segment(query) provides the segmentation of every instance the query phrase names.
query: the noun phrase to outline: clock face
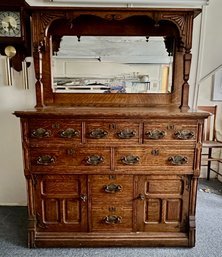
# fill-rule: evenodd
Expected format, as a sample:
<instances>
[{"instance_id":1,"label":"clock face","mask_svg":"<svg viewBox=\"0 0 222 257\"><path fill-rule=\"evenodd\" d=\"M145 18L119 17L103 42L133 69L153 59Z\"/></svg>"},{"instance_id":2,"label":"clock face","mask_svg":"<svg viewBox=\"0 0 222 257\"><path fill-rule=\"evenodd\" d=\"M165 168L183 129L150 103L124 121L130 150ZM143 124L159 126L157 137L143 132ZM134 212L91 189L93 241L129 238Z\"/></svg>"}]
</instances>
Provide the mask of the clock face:
<instances>
[{"instance_id":1,"label":"clock face","mask_svg":"<svg viewBox=\"0 0 222 257\"><path fill-rule=\"evenodd\" d=\"M14 11L0 11L0 37L21 37L21 27L20 12Z\"/></svg>"}]
</instances>

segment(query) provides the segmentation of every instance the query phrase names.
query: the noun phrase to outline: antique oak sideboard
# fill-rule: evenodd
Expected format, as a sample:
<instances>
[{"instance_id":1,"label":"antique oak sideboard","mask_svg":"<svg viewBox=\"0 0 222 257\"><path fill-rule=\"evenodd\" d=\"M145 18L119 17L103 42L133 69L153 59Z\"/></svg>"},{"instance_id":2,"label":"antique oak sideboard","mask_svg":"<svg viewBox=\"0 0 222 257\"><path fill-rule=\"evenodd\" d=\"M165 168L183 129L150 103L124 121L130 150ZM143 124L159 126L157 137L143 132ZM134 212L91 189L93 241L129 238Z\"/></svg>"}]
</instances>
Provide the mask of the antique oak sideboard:
<instances>
[{"instance_id":1,"label":"antique oak sideboard","mask_svg":"<svg viewBox=\"0 0 222 257\"><path fill-rule=\"evenodd\" d=\"M195 216L197 185L200 172L200 163L203 123L208 114L190 110L188 105L189 87L188 83L190 70L193 20L200 10L196 9L138 9L104 8L53 8L31 7L33 47L36 81L36 106L32 110L16 111L15 115L21 119L24 160L24 171L27 182L29 223L28 232L28 242L30 247L133 246L182 246L193 247L195 243ZM59 51L63 35L80 37L89 36L141 36L145 38L159 36L164 38L167 51L173 56L172 89L164 93L58 93L53 89L52 62L52 53Z\"/></svg>"}]
</instances>

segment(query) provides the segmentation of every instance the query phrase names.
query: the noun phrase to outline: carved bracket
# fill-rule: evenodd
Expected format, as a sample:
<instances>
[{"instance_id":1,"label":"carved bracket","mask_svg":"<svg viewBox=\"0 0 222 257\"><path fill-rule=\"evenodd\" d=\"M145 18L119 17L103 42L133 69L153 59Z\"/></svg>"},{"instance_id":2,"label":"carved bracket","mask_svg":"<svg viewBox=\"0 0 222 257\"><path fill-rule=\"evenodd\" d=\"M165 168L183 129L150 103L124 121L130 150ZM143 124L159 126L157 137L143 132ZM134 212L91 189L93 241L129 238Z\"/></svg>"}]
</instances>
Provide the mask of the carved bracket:
<instances>
[{"instance_id":1,"label":"carved bracket","mask_svg":"<svg viewBox=\"0 0 222 257\"><path fill-rule=\"evenodd\" d=\"M61 11L59 8L51 10L38 10L40 11L33 10L33 26L34 30L33 37L33 43L44 41L44 37L48 36L48 33L53 25L54 21L58 21L65 24L72 30L74 26L73 21L82 15L92 16L107 20L108 21L121 21L129 18L136 17L147 17L153 25L154 28L153 31L159 30L161 26L161 22L167 21L175 24L179 33L180 37L184 43L184 44L187 49L191 48L192 30L192 22L191 22L194 17L194 13L192 11L188 12L178 11L175 15L175 12L166 10L167 11L162 11L154 10L150 9L142 11L129 11L127 12L120 9L112 10L101 10L97 9L91 10L85 8L77 9L73 8Z\"/></svg>"}]
</instances>

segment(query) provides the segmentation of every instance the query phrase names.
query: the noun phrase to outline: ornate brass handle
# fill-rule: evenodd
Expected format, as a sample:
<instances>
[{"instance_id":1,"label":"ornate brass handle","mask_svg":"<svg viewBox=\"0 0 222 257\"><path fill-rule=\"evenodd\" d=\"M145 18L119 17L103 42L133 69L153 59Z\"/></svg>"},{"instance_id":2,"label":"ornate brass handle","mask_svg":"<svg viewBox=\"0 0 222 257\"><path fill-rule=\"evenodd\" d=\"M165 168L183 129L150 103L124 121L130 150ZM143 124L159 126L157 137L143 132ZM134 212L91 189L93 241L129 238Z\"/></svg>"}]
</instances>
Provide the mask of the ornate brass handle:
<instances>
[{"instance_id":1,"label":"ornate brass handle","mask_svg":"<svg viewBox=\"0 0 222 257\"><path fill-rule=\"evenodd\" d=\"M161 131L156 129L156 130L147 131L145 132L145 136L150 139L161 139L165 137L166 133L165 131Z\"/></svg>"},{"instance_id":2,"label":"ornate brass handle","mask_svg":"<svg viewBox=\"0 0 222 257\"><path fill-rule=\"evenodd\" d=\"M50 137L51 135L51 131L49 130L47 130L43 128L37 128L37 129L32 131L31 133L31 137L38 138L43 138Z\"/></svg>"},{"instance_id":3,"label":"ornate brass handle","mask_svg":"<svg viewBox=\"0 0 222 257\"><path fill-rule=\"evenodd\" d=\"M80 135L80 132L79 131L72 128L66 128L68 129L59 132L60 137L65 138L71 138L76 137Z\"/></svg>"},{"instance_id":4,"label":"ornate brass handle","mask_svg":"<svg viewBox=\"0 0 222 257\"><path fill-rule=\"evenodd\" d=\"M122 190L122 186L120 185L118 185L113 183L108 185L104 185L104 187L103 187L105 192L109 193L113 193L120 192Z\"/></svg>"},{"instance_id":5,"label":"ornate brass handle","mask_svg":"<svg viewBox=\"0 0 222 257\"><path fill-rule=\"evenodd\" d=\"M136 133L136 131L129 129L125 129L123 130L122 130L116 133L117 134L117 138L118 137L121 139L129 139L133 137L135 137Z\"/></svg>"},{"instance_id":6,"label":"ornate brass handle","mask_svg":"<svg viewBox=\"0 0 222 257\"><path fill-rule=\"evenodd\" d=\"M107 224L117 224L122 223L122 218L121 216L113 215L109 215L103 218L103 222Z\"/></svg>"},{"instance_id":7,"label":"ornate brass handle","mask_svg":"<svg viewBox=\"0 0 222 257\"><path fill-rule=\"evenodd\" d=\"M80 195L80 199L82 202L86 202L87 200L87 195L82 194Z\"/></svg>"},{"instance_id":8,"label":"ornate brass handle","mask_svg":"<svg viewBox=\"0 0 222 257\"><path fill-rule=\"evenodd\" d=\"M171 164L176 165L183 165L187 163L188 163L188 158L185 156L175 155L177 156L172 156L168 158L168 160Z\"/></svg>"},{"instance_id":9,"label":"ornate brass handle","mask_svg":"<svg viewBox=\"0 0 222 257\"><path fill-rule=\"evenodd\" d=\"M91 138L100 139L106 137L108 134L108 132L100 128L98 128L94 130L89 133L89 137Z\"/></svg>"},{"instance_id":10,"label":"ornate brass handle","mask_svg":"<svg viewBox=\"0 0 222 257\"><path fill-rule=\"evenodd\" d=\"M139 163L140 159L138 156L128 155L130 156L125 156L121 157L121 162L126 165L134 165Z\"/></svg>"},{"instance_id":11,"label":"ornate brass handle","mask_svg":"<svg viewBox=\"0 0 222 257\"><path fill-rule=\"evenodd\" d=\"M176 131L174 134L175 138L178 139L182 140L186 140L194 138L195 135L193 131L185 130L178 130L180 131Z\"/></svg>"},{"instance_id":12,"label":"ornate brass handle","mask_svg":"<svg viewBox=\"0 0 222 257\"><path fill-rule=\"evenodd\" d=\"M89 165L98 165L104 161L104 158L102 156L96 155L90 155L92 156L88 156L86 159L86 163Z\"/></svg>"},{"instance_id":13,"label":"ornate brass handle","mask_svg":"<svg viewBox=\"0 0 222 257\"><path fill-rule=\"evenodd\" d=\"M49 165L53 163L55 163L55 157L48 155L42 155L44 156L40 156L36 159L38 160L36 161L38 165Z\"/></svg>"}]
</instances>

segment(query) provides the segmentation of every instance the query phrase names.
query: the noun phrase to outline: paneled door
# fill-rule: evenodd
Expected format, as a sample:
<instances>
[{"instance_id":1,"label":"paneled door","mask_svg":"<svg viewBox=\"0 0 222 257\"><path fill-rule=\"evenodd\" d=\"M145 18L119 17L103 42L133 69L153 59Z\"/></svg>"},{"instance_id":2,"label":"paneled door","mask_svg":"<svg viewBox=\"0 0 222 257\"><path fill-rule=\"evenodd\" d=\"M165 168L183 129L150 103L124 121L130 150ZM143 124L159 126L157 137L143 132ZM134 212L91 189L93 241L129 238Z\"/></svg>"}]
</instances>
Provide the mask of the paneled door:
<instances>
[{"instance_id":1,"label":"paneled door","mask_svg":"<svg viewBox=\"0 0 222 257\"><path fill-rule=\"evenodd\" d=\"M34 175L35 184L35 188L36 222L37 231L51 231L55 232L60 231L67 232L72 231L76 231L80 232L87 231L87 198L86 176L82 175Z\"/></svg>"},{"instance_id":2,"label":"paneled door","mask_svg":"<svg viewBox=\"0 0 222 257\"><path fill-rule=\"evenodd\" d=\"M168 175L149 175L147 176L139 176L135 177L136 223L136 231L147 232L185 232L188 228L188 217L189 195L190 181L188 176Z\"/></svg>"}]
</instances>

